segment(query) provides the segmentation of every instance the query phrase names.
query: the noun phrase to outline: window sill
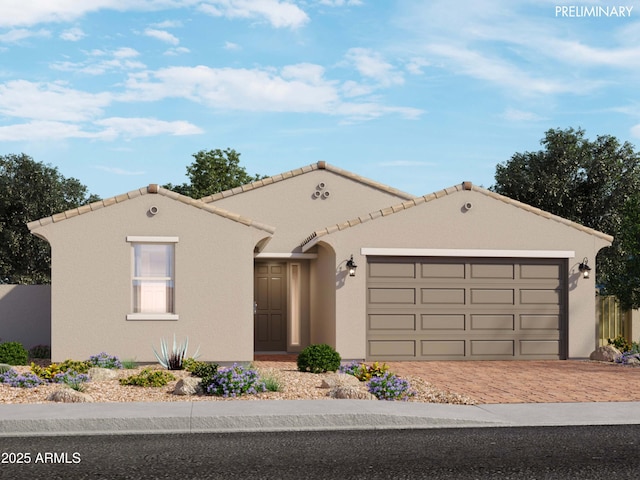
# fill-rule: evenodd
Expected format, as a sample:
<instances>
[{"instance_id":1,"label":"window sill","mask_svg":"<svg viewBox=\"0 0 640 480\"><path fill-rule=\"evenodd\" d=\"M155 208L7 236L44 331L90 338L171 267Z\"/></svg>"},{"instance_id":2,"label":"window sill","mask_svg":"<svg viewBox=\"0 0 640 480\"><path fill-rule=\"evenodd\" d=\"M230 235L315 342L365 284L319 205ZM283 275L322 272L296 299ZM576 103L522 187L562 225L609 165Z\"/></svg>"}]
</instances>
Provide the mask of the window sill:
<instances>
[{"instance_id":1,"label":"window sill","mask_svg":"<svg viewBox=\"0 0 640 480\"><path fill-rule=\"evenodd\" d=\"M137 313L133 314L127 314L126 320L132 320L134 321L139 320L143 321L147 320L168 321L174 321L179 320L179 315L175 314L147 313Z\"/></svg>"}]
</instances>

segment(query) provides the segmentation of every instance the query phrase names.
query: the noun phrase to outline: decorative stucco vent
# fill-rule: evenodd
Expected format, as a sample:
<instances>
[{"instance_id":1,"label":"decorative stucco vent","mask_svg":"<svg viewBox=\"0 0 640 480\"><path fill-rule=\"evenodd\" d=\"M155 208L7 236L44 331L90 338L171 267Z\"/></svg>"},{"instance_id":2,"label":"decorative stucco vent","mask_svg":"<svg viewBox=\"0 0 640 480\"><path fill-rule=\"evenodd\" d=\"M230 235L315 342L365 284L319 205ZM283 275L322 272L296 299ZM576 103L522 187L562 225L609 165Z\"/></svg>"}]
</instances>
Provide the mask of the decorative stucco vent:
<instances>
[{"instance_id":1,"label":"decorative stucco vent","mask_svg":"<svg viewBox=\"0 0 640 480\"><path fill-rule=\"evenodd\" d=\"M312 194L312 198L315 199L319 198L326 199L331 195L330 191L326 190L326 185L324 182L320 182L316 187L315 191Z\"/></svg>"}]
</instances>

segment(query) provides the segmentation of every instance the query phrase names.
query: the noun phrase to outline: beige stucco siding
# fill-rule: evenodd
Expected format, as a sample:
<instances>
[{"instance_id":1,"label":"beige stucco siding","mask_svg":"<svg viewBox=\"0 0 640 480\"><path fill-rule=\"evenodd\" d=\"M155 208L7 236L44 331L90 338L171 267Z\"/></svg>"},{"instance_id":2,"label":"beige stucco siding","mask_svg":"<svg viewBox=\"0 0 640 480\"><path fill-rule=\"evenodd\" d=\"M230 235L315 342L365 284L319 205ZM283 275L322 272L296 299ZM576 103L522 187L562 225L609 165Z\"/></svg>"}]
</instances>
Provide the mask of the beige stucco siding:
<instances>
[{"instance_id":1,"label":"beige stucco siding","mask_svg":"<svg viewBox=\"0 0 640 480\"><path fill-rule=\"evenodd\" d=\"M52 247L52 360L59 361L67 358L82 359L102 351L141 362L155 361L152 345L158 350L161 338L172 340L174 333L180 342L188 335L190 342L189 355L200 345L201 359L216 361L247 361L253 359L253 248L267 233L161 195L147 194L79 216L37 228L34 232L46 238ZM126 315L132 313L132 247L126 236L160 236L179 237L175 247L175 312L180 316L177 321L144 320L127 320ZM159 213L150 216L149 209L155 205Z\"/></svg>"},{"instance_id":2,"label":"beige stucco siding","mask_svg":"<svg viewBox=\"0 0 640 480\"><path fill-rule=\"evenodd\" d=\"M598 251L609 244L606 240L564 224L535 214L475 191L463 191L320 237L322 241L332 247L336 254L336 266L347 260L351 254L362 269L366 267L366 258L360 253L362 247L392 248L576 251L575 257L568 260L569 296L568 352L570 358L587 357L595 347L596 332L595 303L595 258ZM344 358L365 358L366 274L358 270L357 277L348 277L342 287L336 290L336 348ZM581 277L578 266L585 256L594 270L589 280ZM470 201L473 207L468 211L462 206Z\"/></svg>"},{"instance_id":3,"label":"beige stucco siding","mask_svg":"<svg viewBox=\"0 0 640 480\"><path fill-rule=\"evenodd\" d=\"M263 252L289 252L298 251L300 243L316 228L360 215L405 200L401 197L321 168L304 174L258 188L217 200L211 204L254 218L276 227L276 232ZM319 184L324 184L324 188L320 189ZM328 192L328 197L322 196ZM320 192L318 197L315 192Z\"/></svg>"}]
</instances>

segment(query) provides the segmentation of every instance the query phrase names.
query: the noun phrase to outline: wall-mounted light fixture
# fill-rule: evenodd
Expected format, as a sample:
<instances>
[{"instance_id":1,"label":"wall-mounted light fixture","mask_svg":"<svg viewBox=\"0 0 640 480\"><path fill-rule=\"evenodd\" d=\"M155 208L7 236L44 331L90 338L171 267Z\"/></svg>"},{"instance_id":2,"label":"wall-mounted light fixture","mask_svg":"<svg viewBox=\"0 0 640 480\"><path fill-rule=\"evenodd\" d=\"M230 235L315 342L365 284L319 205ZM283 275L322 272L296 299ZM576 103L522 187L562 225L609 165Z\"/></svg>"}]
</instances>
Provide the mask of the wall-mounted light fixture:
<instances>
[{"instance_id":1,"label":"wall-mounted light fixture","mask_svg":"<svg viewBox=\"0 0 640 480\"><path fill-rule=\"evenodd\" d=\"M350 258L346 263L346 266L348 270L349 274L349 276L354 277L356 273L357 265L354 260L352 254Z\"/></svg>"},{"instance_id":2,"label":"wall-mounted light fixture","mask_svg":"<svg viewBox=\"0 0 640 480\"><path fill-rule=\"evenodd\" d=\"M578 267L579 271L583 273L583 278L589 278L591 268L590 266L589 268L587 256L586 258L585 256L582 262Z\"/></svg>"}]
</instances>

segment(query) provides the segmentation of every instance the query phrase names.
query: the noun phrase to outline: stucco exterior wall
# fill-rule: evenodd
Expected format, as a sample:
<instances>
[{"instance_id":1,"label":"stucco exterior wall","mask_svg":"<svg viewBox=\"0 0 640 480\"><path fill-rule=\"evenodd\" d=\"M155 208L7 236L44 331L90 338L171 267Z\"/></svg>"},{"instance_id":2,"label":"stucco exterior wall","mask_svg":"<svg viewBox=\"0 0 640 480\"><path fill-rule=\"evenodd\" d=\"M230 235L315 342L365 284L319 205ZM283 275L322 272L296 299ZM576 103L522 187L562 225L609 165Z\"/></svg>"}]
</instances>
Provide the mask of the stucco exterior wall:
<instances>
[{"instance_id":1,"label":"stucco exterior wall","mask_svg":"<svg viewBox=\"0 0 640 480\"><path fill-rule=\"evenodd\" d=\"M321 244L316 247L318 258L311 262L311 278L310 343L315 344L325 343L332 346L336 346L336 324L335 320L336 310L336 258L332 248Z\"/></svg>"},{"instance_id":2,"label":"stucco exterior wall","mask_svg":"<svg viewBox=\"0 0 640 480\"><path fill-rule=\"evenodd\" d=\"M50 320L51 298L51 285L0 285L0 341L4 342L11 341L21 342L27 350L36 345L51 345L51 325Z\"/></svg>"},{"instance_id":3,"label":"stucco exterior wall","mask_svg":"<svg viewBox=\"0 0 640 480\"><path fill-rule=\"evenodd\" d=\"M535 214L475 191L462 191L321 237L336 252L336 265L347 260L352 253L360 268L356 277L347 277L344 286L336 290L336 348L344 358L364 358L366 330L366 257L360 254L363 247L392 248L523 250L575 251L575 257L569 259L568 332L568 354L570 358L585 358L596 348L595 285L595 259L598 251L608 245L607 241L564 224ZM584 280L577 267L586 256L592 269L590 278ZM467 201L474 205L469 211L462 207Z\"/></svg>"},{"instance_id":4,"label":"stucco exterior wall","mask_svg":"<svg viewBox=\"0 0 640 480\"><path fill-rule=\"evenodd\" d=\"M383 208L404 200L404 198L358 182L322 168L304 174L248 191L214 201L213 205L247 216L276 227L276 231L272 239L264 249L264 253L299 251L299 245L315 229L369 212L377 208ZM317 186L324 182L324 188L320 191ZM329 192L329 196L324 199L323 192ZM315 192L321 192L319 197L314 196Z\"/></svg>"},{"instance_id":5,"label":"stucco exterior wall","mask_svg":"<svg viewBox=\"0 0 640 480\"><path fill-rule=\"evenodd\" d=\"M249 361L253 359L253 248L268 233L188 205L159 194L148 194L69 219L37 228L35 232L47 238L52 247L52 361L59 361L69 358L81 360L103 351L140 362L155 361L152 344L158 351L161 337L172 341L174 333L179 342L188 337L190 341L188 354L193 354L199 345L202 360L219 361ZM175 236L180 239L175 245L175 311L180 317L175 321L151 320L127 320L126 315L132 313L132 247L126 236ZM152 216L148 210L154 205L159 212Z\"/></svg>"}]
</instances>

